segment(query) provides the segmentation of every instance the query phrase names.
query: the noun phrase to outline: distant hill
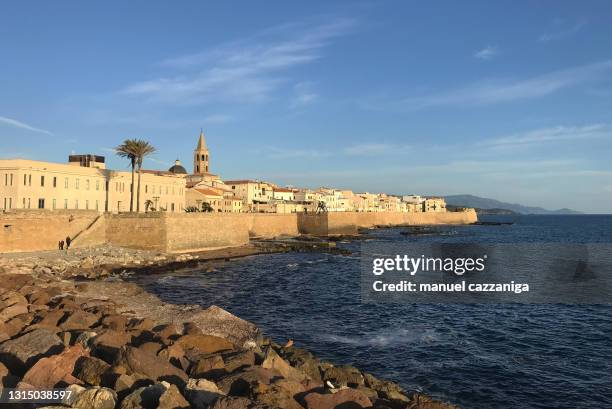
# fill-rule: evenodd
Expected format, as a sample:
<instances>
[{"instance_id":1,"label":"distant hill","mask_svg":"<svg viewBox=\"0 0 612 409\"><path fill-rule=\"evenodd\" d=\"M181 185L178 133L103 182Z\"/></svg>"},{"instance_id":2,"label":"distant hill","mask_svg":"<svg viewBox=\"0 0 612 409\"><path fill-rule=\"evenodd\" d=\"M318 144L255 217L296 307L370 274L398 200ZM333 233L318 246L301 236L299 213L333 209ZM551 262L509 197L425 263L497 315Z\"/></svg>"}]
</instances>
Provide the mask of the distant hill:
<instances>
[{"instance_id":1,"label":"distant hill","mask_svg":"<svg viewBox=\"0 0 612 409\"><path fill-rule=\"evenodd\" d=\"M527 206L499 201L494 199L484 198L472 195L452 195L444 197L448 205L459 207L470 207L479 209L480 212L485 213L490 212L500 214L502 210L507 210L515 213L526 214L581 214L583 213L570 209L564 208L556 210L550 210L539 207Z\"/></svg>"}]
</instances>

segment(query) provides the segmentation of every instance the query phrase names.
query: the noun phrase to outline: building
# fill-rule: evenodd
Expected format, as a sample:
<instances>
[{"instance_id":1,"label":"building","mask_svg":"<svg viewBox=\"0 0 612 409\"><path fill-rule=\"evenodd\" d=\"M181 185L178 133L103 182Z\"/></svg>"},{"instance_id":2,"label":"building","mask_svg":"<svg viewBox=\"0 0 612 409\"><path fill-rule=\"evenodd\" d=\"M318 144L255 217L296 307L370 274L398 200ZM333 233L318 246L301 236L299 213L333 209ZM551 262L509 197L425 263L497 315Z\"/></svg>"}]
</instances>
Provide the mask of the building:
<instances>
[{"instance_id":1,"label":"building","mask_svg":"<svg viewBox=\"0 0 612 409\"><path fill-rule=\"evenodd\" d=\"M257 212L266 210L260 209L260 205L266 205L274 200L274 191L276 185L266 182L251 180L228 180L223 183L228 187L230 191L234 193L236 197L241 199L243 203L243 210Z\"/></svg>"},{"instance_id":2,"label":"building","mask_svg":"<svg viewBox=\"0 0 612 409\"><path fill-rule=\"evenodd\" d=\"M431 197L425 199L422 203L422 212L446 212L446 203L444 198L438 197Z\"/></svg>"},{"instance_id":3,"label":"building","mask_svg":"<svg viewBox=\"0 0 612 409\"><path fill-rule=\"evenodd\" d=\"M295 201L295 193L293 189L289 189L285 188L284 188L277 187L273 188L273 200L290 202L291 201Z\"/></svg>"},{"instance_id":4,"label":"building","mask_svg":"<svg viewBox=\"0 0 612 409\"><path fill-rule=\"evenodd\" d=\"M68 164L19 159L0 160L0 210L22 209L73 210L93 210L101 212L124 212L130 210L131 172L105 169L105 157L92 155L70 155ZM185 176L164 171L142 170L141 177L140 211L150 210L183 211L185 200ZM134 211L138 207L134 204Z\"/></svg>"}]
</instances>

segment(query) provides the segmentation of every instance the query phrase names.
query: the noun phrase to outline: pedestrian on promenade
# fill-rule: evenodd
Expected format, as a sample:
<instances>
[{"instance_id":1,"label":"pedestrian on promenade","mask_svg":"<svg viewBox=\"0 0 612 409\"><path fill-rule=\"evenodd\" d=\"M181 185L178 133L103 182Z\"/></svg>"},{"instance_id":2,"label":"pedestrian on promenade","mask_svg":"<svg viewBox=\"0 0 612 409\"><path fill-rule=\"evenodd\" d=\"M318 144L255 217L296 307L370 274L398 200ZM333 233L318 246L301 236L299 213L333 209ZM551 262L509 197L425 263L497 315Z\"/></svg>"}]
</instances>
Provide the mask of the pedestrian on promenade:
<instances>
[{"instance_id":1,"label":"pedestrian on promenade","mask_svg":"<svg viewBox=\"0 0 612 409\"><path fill-rule=\"evenodd\" d=\"M68 235L66 238L66 250L68 250L70 246L72 240L71 239Z\"/></svg>"},{"instance_id":2,"label":"pedestrian on promenade","mask_svg":"<svg viewBox=\"0 0 612 409\"><path fill-rule=\"evenodd\" d=\"M59 250L63 250L64 246L64 240L60 240L58 246L59 246Z\"/></svg>"}]
</instances>

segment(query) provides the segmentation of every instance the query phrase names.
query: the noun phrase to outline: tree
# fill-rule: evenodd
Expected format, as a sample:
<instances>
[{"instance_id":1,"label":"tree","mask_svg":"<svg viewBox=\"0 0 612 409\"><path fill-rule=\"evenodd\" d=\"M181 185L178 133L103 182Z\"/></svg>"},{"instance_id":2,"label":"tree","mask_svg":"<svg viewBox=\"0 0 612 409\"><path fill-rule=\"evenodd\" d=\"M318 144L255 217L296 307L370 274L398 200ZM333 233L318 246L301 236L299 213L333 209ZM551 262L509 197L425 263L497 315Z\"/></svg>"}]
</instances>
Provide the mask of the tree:
<instances>
[{"instance_id":1,"label":"tree","mask_svg":"<svg viewBox=\"0 0 612 409\"><path fill-rule=\"evenodd\" d=\"M185 208L185 212L191 213L200 212L200 209L195 206L189 206Z\"/></svg>"},{"instance_id":2,"label":"tree","mask_svg":"<svg viewBox=\"0 0 612 409\"><path fill-rule=\"evenodd\" d=\"M142 163L144 162L144 158L154 153L155 153L155 147L148 142L141 139L135 139L133 147L133 152L136 159L136 166L138 170L138 192L136 196L136 211L139 212L140 210L140 180L142 173Z\"/></svg>"},{"instance_id":3,"label":"tree","mask_svg":"<svg viewBox=\"0 0 612 409\"><path fill-rule=\"evenodd\" d=\"M115 151L118 156L126 158L130 161L131 173L130 203L130 212L133 212L134 192L134 184L136 165L137 161L136 152L136 144L137 140L131 139L126 139L123 143L115 148Z\"/></svg>"},{"instance_id":4,"label":"tree","mask_svg":"<svg viewBox=\"0 0 612 409\"><path fill-rule=\"evenodd\" d=\"M203 202L202 205L202 212L213 212L214 210L211 205L207 202Z\"/></svg>"}]
</instances>

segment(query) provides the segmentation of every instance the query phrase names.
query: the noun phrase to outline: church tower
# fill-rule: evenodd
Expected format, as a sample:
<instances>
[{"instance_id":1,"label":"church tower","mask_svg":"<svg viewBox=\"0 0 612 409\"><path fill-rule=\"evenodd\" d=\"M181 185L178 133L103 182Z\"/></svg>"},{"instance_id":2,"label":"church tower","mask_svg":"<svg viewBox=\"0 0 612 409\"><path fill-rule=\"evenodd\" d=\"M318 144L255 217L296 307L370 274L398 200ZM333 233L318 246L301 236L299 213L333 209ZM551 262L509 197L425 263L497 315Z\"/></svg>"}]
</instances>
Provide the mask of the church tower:
<instances>
[{"instance_id":1,"label":"church tower","mask_svg":"<svg viewBox=\"0 0 612 409\"><path fill-rule=\"evenodd\" d=\"M196 149L194 151L194 169L193 173L196 175L206 175L209 171L209 154L208 149L206 145L205 138L203 131L201 131Z\"/></svg>"}]
</instances>

